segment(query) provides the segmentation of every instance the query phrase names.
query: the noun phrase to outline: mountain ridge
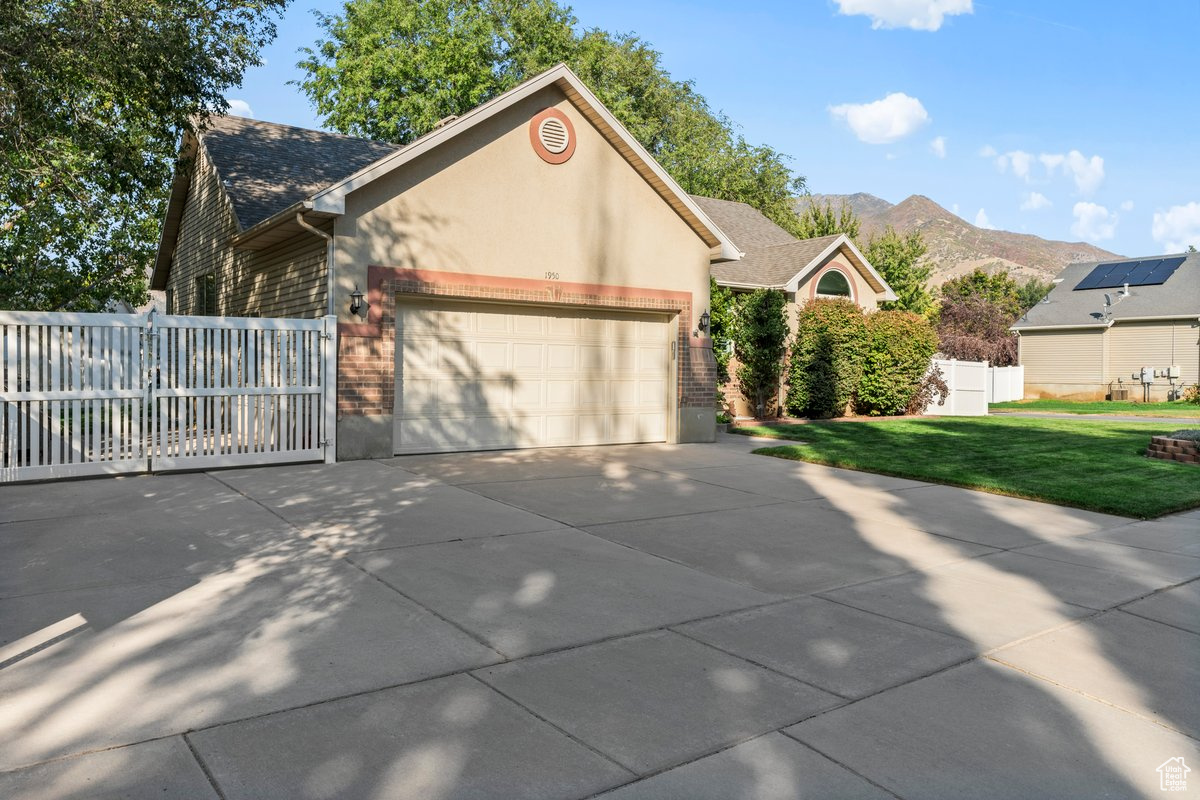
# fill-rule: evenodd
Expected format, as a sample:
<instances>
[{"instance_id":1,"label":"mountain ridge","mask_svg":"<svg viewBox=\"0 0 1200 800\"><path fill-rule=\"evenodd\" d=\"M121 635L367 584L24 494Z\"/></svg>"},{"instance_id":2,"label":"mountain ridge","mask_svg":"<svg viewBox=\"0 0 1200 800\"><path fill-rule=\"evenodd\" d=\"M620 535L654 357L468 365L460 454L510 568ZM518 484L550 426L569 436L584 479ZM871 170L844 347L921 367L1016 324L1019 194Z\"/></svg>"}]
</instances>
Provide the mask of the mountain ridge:
<instances>
[{"instance_id":1,"label":"mountain ridge","mask_svg":"<svg viewBox=\"0 0 1200 800\"><path fill-rule=\"evenodd\" d=\"M1054 277L1069 264L1084 261L1098 261L1122 256L1084 242L1069 242L1045 239L1032 234L981 228L973 225L925 196L914 194L895 204L870 194L861 192L847 195L818 194L797 198L795 206L802 213L810 199L822 206L828 199L835 210L844 202L852 209L862 224L859 238L864 242L872 236L881 234L889 224L903 235L915 230L921 232L928 249L925 259L932 267L929 284L934 287L949 279L981 268L990 273L1005 269L1020 282L1033 278L1044 281Z\"/></svg>"}]
</instances>

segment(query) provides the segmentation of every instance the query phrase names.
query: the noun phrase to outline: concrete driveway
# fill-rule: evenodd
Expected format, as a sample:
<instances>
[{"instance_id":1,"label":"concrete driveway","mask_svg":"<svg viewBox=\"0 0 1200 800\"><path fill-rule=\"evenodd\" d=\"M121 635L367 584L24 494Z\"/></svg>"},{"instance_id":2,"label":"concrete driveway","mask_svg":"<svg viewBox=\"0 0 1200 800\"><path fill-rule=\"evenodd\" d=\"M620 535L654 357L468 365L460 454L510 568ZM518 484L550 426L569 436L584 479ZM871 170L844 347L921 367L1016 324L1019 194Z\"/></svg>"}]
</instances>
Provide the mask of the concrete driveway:
<instances>
[{"instance_id":1,"label":"concrete driveway","mask_svg":"<svg viewBox=\"0 0 1200 800\"><path fill-rule=\"evenodd\" d=\"M0 488L0 798L548 798L782 800L796 798L1161 797L1160 782L1184 759L1187 789L1169 796L1200 797L1200 511L1145 523L939 486L753 456L749 439L732 436L714 445L617 447L423 457Z\"/></svg>"}]
</instances>

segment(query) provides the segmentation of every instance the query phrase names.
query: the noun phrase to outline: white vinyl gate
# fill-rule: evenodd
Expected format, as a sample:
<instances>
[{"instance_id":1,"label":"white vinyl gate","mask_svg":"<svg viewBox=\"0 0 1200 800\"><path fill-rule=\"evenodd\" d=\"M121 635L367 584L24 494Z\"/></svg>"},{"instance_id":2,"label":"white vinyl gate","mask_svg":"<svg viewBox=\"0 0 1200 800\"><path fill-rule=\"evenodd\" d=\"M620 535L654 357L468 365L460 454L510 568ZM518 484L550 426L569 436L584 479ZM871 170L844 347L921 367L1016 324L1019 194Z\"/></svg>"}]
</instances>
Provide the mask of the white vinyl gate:
<instances>
[{"instance_id":1,"label":"white vinyl gate","mask_svg":"<svg viewBox=\"0 0 1200 800\"><path fill-rule=\"evenodd\" d=\"M0 312L0 482L135 472L190 469L334 459L336 318L311 320L24 312Z\"/></svg>"}]
</instances>

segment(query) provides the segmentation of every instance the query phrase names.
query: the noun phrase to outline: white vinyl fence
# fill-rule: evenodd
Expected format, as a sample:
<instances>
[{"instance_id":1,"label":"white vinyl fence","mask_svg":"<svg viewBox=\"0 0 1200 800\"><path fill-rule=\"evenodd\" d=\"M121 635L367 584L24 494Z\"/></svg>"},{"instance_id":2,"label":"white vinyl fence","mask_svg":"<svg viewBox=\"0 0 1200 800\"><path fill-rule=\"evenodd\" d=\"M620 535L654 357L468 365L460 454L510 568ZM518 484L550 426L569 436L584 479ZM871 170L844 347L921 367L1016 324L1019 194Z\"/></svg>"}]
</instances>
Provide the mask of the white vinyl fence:
<instances>
[{"instance_id":1,"label":"white vinyl fence","mask_svg":"<svg viewBox=\"0 0 1200 800\"><path fill-rule=\"evenodd\" d=\"M334 459L336 319L309 320L22 312L0 312L0 482L106 474Z\"/></svg>"},{"instance_id":2,"label":"white vinyl fence","mask_svg":"<svg viewBox=\"0 0 1200 800\"><path fill-rule=\"evenodd\" d=\"M950 390L943 406L932 403L923 411L926 415L949 416L982 416L988 413L989 373L988 362L975 362L934 359L931 365L939 367Z\"/></svg>"},{"instance_id":3,"label":"white vinyl fence","mask_svg":"<svg viewBox=\"0 0 1200 800\"><path fill-rule=\"evenodd\" d=\"M1011 366L1009 367L988 367L988 403L1015 401L1024 399L1024 366Z\"/></svg>"}]
</instances>

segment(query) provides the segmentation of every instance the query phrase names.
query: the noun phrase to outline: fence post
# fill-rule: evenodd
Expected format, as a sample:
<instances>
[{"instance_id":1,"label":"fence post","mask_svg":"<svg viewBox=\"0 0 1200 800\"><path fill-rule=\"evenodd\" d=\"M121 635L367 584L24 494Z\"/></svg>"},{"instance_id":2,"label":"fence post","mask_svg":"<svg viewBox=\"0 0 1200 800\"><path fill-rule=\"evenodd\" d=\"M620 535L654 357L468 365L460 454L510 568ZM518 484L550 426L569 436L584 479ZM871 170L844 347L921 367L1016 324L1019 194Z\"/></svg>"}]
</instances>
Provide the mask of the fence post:
<instances>
[{"instance_id":1,"label":"fence post","mask_svg":"<svg viewBox=\"0 0 1200 800\"><path fill-rule=\"evenodd\" d=\"M322 340L322 363L324 372L322 380L323 395L323 412L322 426L324 434L324 463L331 464L336 463L337 364L338 344L337 315L326 315L324 319L324 330Z\"/></svg>"}]
</instances>

